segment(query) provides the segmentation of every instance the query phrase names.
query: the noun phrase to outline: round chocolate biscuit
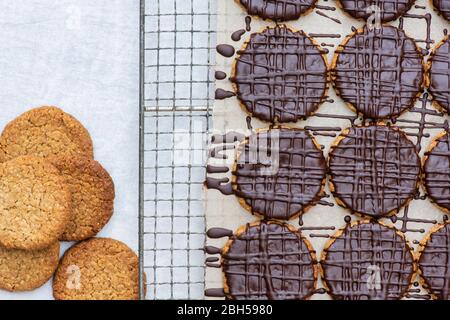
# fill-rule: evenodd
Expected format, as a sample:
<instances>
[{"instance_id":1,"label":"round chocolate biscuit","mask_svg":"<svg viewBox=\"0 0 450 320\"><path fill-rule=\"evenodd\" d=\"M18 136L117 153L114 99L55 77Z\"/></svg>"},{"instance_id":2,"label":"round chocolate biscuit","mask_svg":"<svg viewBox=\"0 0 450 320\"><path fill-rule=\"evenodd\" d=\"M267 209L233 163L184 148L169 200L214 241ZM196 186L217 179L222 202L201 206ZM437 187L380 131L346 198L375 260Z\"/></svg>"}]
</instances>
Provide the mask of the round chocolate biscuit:
<instances>
[{"instance_id":1,"label":"round chocolate biscuit","mask_svg":"<svg viewBox=\"0 0 450 320\"><path fill-rule=\"evenodd\" d=\"M449 70L450 64L450 41L449 36L446 36L435 48L428 62L429 91L431 92L434 104L437 105L437 108L447 113L450 113L450 74Z\"/></svg>"},{"instance_id":2,"label":"round chocolate biscuit","mask_svg":"<svg viewBox=\"0 0 450 320\"><path fill-rule=\"evenodd\" d=\"M396 117L413 105L421 89L423 82L423 56L413 39L405 35L404 31L395 27L385 25L378 29L369 30L367 27L357 30L344 41L336 51L332 66L332 77L337 94L348 104L350 108L367 118L378 119Z\"/></svg>"},{"instance_id":3,"label":"round chocolate biscuit","mask_svg":"<svg viewBox=\"0 0 450 320\"><path fill-rule=\"evenodd\" d=\"M422 277L425 282L426 286L431 292L435 298L442 300L450 300L450 221L448 221L443 224L441 224L432 229L428 236L422 241L419 250L420 257L418 261L419 269Z\"/></svg>"},{"instance_id":4,"label":"round chocolate biscuit","mask_svg":"<svg viewBox=\"0 0 450 320\"><path fill-rule=\"evenodd\" d=\"M297 19L303 14L313 9L317 0L239 0L242 5L246 8L248 14L258 16L263 19L270 19L276 21L285 21Z\"/></svg>"},{"instance_id":5,"label":"round chocolate biscuit","mask_svg":"<svg viewBox=\"0 0 450 320\"><path fill-rule=\"evenodd\" d=\"M75 245L66 252L61 260L54 277L53 286L53 294L56 300L137 300L139 297L139 272L138 267L139 263L137 255L125 244L117 240L106 238L91 238Z\"/></svg>"},{"instance_id":6,"label":"round chocolate biscuit","mask_svg":"<svg viewBox=\"0 0 450 320\"><path fill-rule=\"evenodd\" d=\"M450 21L450 0L432 0L433 2L434 7L437 9L446 20Z\"/></svg>"},{"instance_id":7,"label":"round chocolate biscuit","mask_svg":"<svg viewBox=\"0 0 450 320\"><path fill-rule=\"evenodd\" d=\"M0 162L8 161L17 157L27 155L43 157L67 155L82 155L93 158L93 147L91 138L88 131L84 128L82 124L72 116L55 107L42 107L27 111L9 123L4 129L0 138Z\"/></svg>"},{"instance_id":8,"label":"round chocolate biscuit","mask_svg":"<svg viewBox=\"0 0 450 320\"><path fill-rule=\"evenodd\" d=\"M450 136L448 132L444 131L432 142L429 150L425 155L425 159L423 167L424 175L424 185L428 195L439 207L443 208L446 212L450 213Z\"/></svg>"},{"instance_id":9,"label":"round chocolate biscuit","mask_svg":"<svg viewBox=\"0 0 450 320\"><path fill-rule=\"evenodd\" d=\"M66 241L80 241L94 236L104 227L111 217L113 212L115 193L112 179L106 170L96 161L88 157L76 156L63 156L59 157L52 157L50 160L55 167L60 171L61 175L65 178L72 195L72 214L69 222L65 230L60 239Z\"/></svg>"},{"instance_id":10,"label":"round chocolate biscuit","mask_svg":"<svg viewBox=\"0 0 450 320\"><path fill-rule=\"evenodd\" d=\"M413 256L403 234L396 230L373 221L360 221L337 232L325 246L321 260L324 283L332 297L337 300L396 300L402 298L408 289L415 269Z\"/></svg>"},{"instance_id":11,"label":"round chocolate biscuit","mask_svg":"<svg viewBox=\"0 0 450 320\"><path fill-rule=\"evenodd\" d=\"M222 267L225 279L224 290L226 295L229 299L244 300L297 300L306 299L314 293L318 274L316 263L315 253L307 240L290 225L273 222L261 221L240 228L229 240L222 252Z\"/></svg>"},{"instance_id":12,"label":"round chocolate biscuit","mask_svg":"<svg viewBox=\"0 0 450 320\"><path fill-rule=\"evenodd\" d=\"M291 219L303 213L311 206L317 203L320 199L326 177L326 160L319 146L307 131L300 129L275 128L270 130L261 131L251 136L242 144L233 172L232 184L234 192L240 199L241 204L253 214L259 215L269 219Z\"/></svg>"},{"instance_id":13,"label":"round chocolate biscuit","mask_svg":"<svg viewBox=\"0 0 450 320\"><path fill-rule=\"evenodd\" d=\"M346 129L337 139L331 148L329 155L330 189L339 204L357 213L377 218L389 215L396 212L410 200L416 194L420 173L420 160L413 143L399 130L382 124L366 126L357 126Z\"/></svg>"},{"instance_id":14,"label":"round chocolate biscuit","mask_svg":"<svg viewBox=\"0 0 450 320\"><path fill-rule=\"evenodd\" d=\"M326 61L323 55L324 51L317 46L312 39L302 31L293 31L285 26L269 27L259 33L252 34L250 39L242 50L238 51L232 80L236 86L237 96L241 103L251 115L265 121L285 123L303 119L313 114L324 100L327 88L328 72Z\"/></svg>"},{"instance_id":15,"label":"round chocolate biscuit","mask_svg":"<svg viewBox=\"0 0 450 320\"><path fill-rule=\"evenodd\" d=\"M37 250L45 248L56 242L67 226L71 213L71 195L68 185L57 169L49 162L43 158L30 156L22 156L0 164L0 245L9 249Z\"/></svg>"},{"instance_id":16,"label":"round chocolate biscuit","mask_svg":"<svg viewBox=\"0 0 450 320\"><path fill-rule=\"evenodd\" d=\"M385 22L394 20L398 18L407 12L412 6L415 0L339 0L341 7L349 14L353 17L358 19L362 19L366 20L372 16L375 18L375 15L378 14L381 22Z\"/></svg>"},{"instance_id":17,"label":"round chocolate biscuit","mask_svg":"<svg viewBox=\"0 0 450 320\"><path fill-rule=\"evenodd\" d=\"M59 255L59 242L56 242L47 248L36 250L30 250L8 249L0 247L0 288L13 292L24 291L29 291L37 288L41 286L49 280L56 269L58 265Z\"/></svg>"}]
</instances>

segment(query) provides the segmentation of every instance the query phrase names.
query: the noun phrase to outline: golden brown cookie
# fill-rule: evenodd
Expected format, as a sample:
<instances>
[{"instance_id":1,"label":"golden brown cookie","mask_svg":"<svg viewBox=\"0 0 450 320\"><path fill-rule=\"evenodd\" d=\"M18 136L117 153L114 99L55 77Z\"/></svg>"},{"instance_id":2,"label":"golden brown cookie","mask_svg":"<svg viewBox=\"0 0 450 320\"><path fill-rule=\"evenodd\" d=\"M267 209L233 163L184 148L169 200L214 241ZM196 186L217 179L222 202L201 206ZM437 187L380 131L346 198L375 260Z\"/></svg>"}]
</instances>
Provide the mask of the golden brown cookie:
<instances>
[{"instance_id":1,"label":"golden brown cookie","mask_svg":"<svg viewBox=\"0 0 450 320\"><path fill-rule=\"evenodd\" d=\"M106 170L96 161L90 158L79 156L64 156L51 158L51 162L59 169L61 174L66 180L72 194L72 214L68 225L60 240L71 241L80 241L95 236L109 220L113 212L114 200L115 195L114 186L112 179Z\"/></svg>"},{"instance_id":2,"label":"golden brown cookie","mask_svg":"<svg viewBox=\"0 0 450 320\"><path fill-rule=\"evenodd\" d=\"M88 131L83 127L81 123L72 116L55 107L41 107L26 112L8 124L3 131L0 140L0 163L22 155L31 155L44 157L62 155L84 155L93 158L93 147L91 138Z\"/></svg>"},{"instance_id":3,"label":"golden brown cookie","mask_svg":"<svg viewBox=\"0 0 450 320\"><path fill-rule=\"evenodd\" d=\"M63 257L55 274L53 284L53 294L56 300L134 300L139 298L139 284L138 257L130 248L123 243L114 239L104 238L93 238L77 244L68 250Z\"/></svg>"},{"instance_id":4,"label":"golden brown cookie","mask_svg":"<svg viewBox=\"0 0 450 320\"><path fill-rule=\"evenodd\" d=\"M32 290L41 286L48 281L58 266L59 252L59 242L56 242L47 248L38 250L25 250L0 248L0 288L10 291L27 291Z\"/></svg>"},{"instance_id":5,"label":"golden brown cookie","mask_svg":"<svg viewBox=\"0 0 450 320\"><path fill-rule=\"evenodd\" d=\"M22 156L7 162L0 164L0 246L11 249L40 249L45 248L56 242L66 228L71 214L71 194L68 186L56 167L46 160L42 158L30 156Z\"/></svg>"}]
</instances>

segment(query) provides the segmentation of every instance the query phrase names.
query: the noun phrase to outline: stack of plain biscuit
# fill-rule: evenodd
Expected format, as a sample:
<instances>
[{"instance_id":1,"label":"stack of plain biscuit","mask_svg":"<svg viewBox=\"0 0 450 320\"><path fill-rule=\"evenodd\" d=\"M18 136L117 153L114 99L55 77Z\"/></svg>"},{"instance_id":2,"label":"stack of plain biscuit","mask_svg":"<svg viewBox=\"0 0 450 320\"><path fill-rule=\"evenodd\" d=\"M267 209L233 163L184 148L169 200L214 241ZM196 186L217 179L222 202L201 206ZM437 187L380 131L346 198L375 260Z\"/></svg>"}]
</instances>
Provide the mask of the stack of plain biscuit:
<instances>
[{"instance_id":1,"label":"stack of plain biscuit","mask_svg":"<svg viewBox=\"0 0 450 320\"><path fill-rule=\"evenodd\" d=\"M138 299L138 257L126 245L116 240L103 238L93 238L105 225L112 215L115 194L113 181L108 173L93 157L93 144L89 133L80 122L70 115L55 107L42 107L25 112L5 127L0 138L0 288L12 291L25 291L32 290L45 284L54 273L53 290L55 299ZM68 250L59 262L60 241L81 241Z\"/></svg>"}]
</instances>

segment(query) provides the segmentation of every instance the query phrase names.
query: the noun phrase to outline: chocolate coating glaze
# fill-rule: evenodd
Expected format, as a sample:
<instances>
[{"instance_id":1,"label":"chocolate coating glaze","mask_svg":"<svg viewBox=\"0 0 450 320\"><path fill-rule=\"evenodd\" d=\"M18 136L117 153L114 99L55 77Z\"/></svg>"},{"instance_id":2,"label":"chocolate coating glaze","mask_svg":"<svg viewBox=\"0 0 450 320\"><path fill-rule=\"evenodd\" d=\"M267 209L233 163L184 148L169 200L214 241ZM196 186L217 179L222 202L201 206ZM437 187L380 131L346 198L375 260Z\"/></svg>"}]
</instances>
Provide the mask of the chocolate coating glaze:
<instances>
[{"instance_id":1,"label":"chocolate coating glaze","mask_svg":"<svg viewBox=\"0 0 450 320\"><path fill-rule=\"evenodd\" d=\"M326 174L326 162L322 151L318 148L310 134L306 131L299 129L274 129L259 132L256 137L261 142L249 144L247 139L238 158L233 175L233 189L236 195L245 202L245 206L254 214L262 215L266 218L289 219L304 212L308 207L317 203L321 197L321 192ZM256 163L250 163L242 161L249 158L250 153L254 153L256 144L262 151L270 150L271 154L278 162L278 166L267 161L260 160ZM269 168L273 168L274 172L263 172Z\"/></svg>"},{"instance_id":2,"label":"chocolate coating glaze","mask_svg":"<svg viewBox=\"0 0 450 320\"><path fill-rule=\"evenodd\" d=\"M355 18L360 19L368 19L373 13L373 11L369 9L372 6L377 6L380 10L380 17L382 22L392 21L398 18L407 12L411 7L416 0L339 0L342 8L348 13Z\"/></svg>"},{"instance_id":3,"label":"chocolate coating glaze","mask_svg":"<svg viewBox=\"0 0 450 320\"><path fill-rule=\"evenodd\" d=\"M445 300L450 300L450 222L447 222L442 225L438 226L430 235L425 243L422 242L422 251L419 260L419 267L423 278L431 291L438 299Z\"/></svg>"},{"instance_id":4,"label":"chocolate coating glaze","mask_svg":"<svg viewBox=\"0 0 450 320\"><path fill-rule=\"evenodd\" d=\"M450 136L448 132L444 132L434 140L432 149L426 153L426 160L423 167L424 173L424 185L429 196L436 204L443 208L448 212L450 211Z\"/></svg>"},{"instance_id":5,"label":"chocolate coating glaze","mask_svg":"<svg viewBox=\"0 0 450 320\"><path fill-rule=\"evenodd\" d=\"M240 0L240 2L247 10L248 14L252 15L256 15L263 19L270 19L276 21L285 21L297 19L304 13L311 9L313 9L317 0Z\"/></svg>"},{"instance_id":6,"label":"chocolate coating glaze","mask_svg":"<svg viewBox=\"0 0 450 320\"><path fill-rule=\"evenodd\" d=\"M450 0L433 0L433 4L436 9L440 12L443 17L449 21L450 21Z\"/></svg>"},{"instance_id":7,"label":"chocolate coating glaze","mask_svg":"<svg viewBox=\"0 0 450 320\"><path fill-rule=\"evenodd\" d=\"M414 269L413 258L411 251L404 239L396 230L372 221L363 221L352 226L348 225L345 229L338 232L325 247L321 263L324 275L325 284L329 288L331 297L340 300L393 300L400 299L406 292L411 281Z\"/></svg>"},{"instance_id":8,"label":"chocolate coating glaze","mask_svg":"<svg viewBox=\"0 0 450 320\"><path fill-rule=\"evenodd\" d=\"M414 145L400 130L385 125L372 125L365 127L352 127L344 131L338 139L338 143L332 146L329 156L330 183L333 194L341 204L353 211L377 218L385 216L396 211L410 200L416 192L420 171L420 160Z\"/></svg>"},{"instance_id":9,"label":"chocolate coating glaze","mask_svg":"<svg viewBox=\"0 0 450 320\"><path fill-rule=\"evenodd\" d=\"M316 260L312 254L312 248L299 233L287 225L278 223L262 221L252 225L248 225L231 238L225 247L222 257L222 266L225 277L225 291L229 299L267 300L294 300L305 299L313 294L317 277L315 266Z\"/></svg>"},{"instance_id":10,"label":"chocolate coating glaze","mask_svg":"<svg viewBox=\"0 0 450 320\"><path fill-rule=\"evenodd\" d=\"M267 28L263 32L252 34L244 49L238 52L236 60L234 76L231 80L235 83L239 100L252 115L264 121L277 122L293 122L305 118L313 113L325 99L328 77L327 65L321 51L303 31L295 32L284 26L278 26L273 28Z\"/></svg>"},{"instance_id":11,"label":"chocolate coating glaze","mask_svg":"<svg viewBox=\"0 0 450 320\"><path fill-rule=\"evenodd\" d=\"M366 27L351 35L337 50L333 62L332 76L338 95L358 112L368 118L378 119L397 116L412 106L421 88L423 81L423 57L413 39L406 36L403 30L390 26L385 25L378 29L370 30Z\"/></svg>"},{"instance_id":12,"label":"chocolate coating glaze","mask_svg":"<svg viewBox=\"0 0 450 320\"><path fill-rule=\"evenodd\" d=\"M450 41L449 36L446 36L440 43L434 51L429 61L429 72L430 82L429 91L431 92L433 99L445 112L450 113L450 74L449 70L450 62Z\"/></svg>"}]
</instances>

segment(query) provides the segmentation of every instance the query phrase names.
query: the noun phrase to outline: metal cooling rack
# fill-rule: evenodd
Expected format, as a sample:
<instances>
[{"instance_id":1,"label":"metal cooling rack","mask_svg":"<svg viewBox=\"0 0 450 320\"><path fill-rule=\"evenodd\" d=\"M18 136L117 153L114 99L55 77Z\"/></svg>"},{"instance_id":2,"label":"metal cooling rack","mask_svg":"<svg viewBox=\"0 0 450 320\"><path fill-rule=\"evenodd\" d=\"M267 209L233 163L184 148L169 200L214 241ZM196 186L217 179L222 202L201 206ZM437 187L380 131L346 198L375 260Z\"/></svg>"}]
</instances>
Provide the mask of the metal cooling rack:
<instances>
[{"instance_id":1,"label":"metal cooling rack","mask_svg":"<svg viewBox=\"0 0 450 320\"><path fill-rule=\"evenodd\" d=\"M207 134L210 127L210 111L213 101L213 79L210 66L214 64L215 31L216 27L215 0L141 0L141 44L140 145L140 199L139 244L141 288L141 298L146 285L146 299L202 299L204 295L205 256L203 250L205 242L205 219L202 190L205 172Z\"/></svg>"}]
</instances>

